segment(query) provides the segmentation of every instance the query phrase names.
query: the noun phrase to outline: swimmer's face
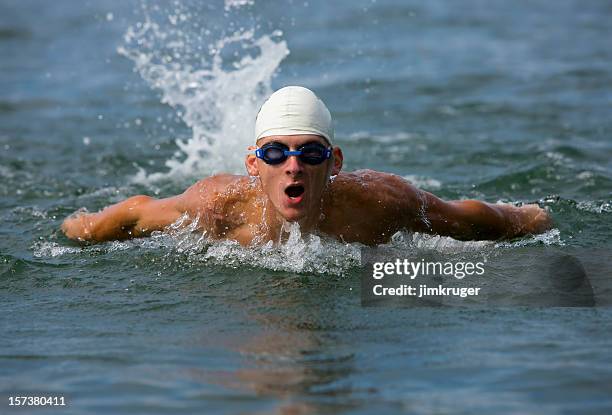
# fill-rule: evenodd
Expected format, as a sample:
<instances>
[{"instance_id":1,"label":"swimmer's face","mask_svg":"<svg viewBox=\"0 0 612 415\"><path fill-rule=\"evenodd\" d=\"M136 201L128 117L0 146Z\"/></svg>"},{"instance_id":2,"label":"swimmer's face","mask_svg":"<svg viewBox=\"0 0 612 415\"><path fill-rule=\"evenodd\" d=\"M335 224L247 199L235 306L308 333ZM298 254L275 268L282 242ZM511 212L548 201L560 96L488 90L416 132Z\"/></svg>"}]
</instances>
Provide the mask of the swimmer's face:
<instances>
[{"instance_id":1,"label":"swimmer's face","mask_svg":"<svg viewBox=\"0 0 612 415\"><path fill-rule=\"evenodd\" d=\"M274 165L267 164L252 154L248 155L245 162L248 172L252 176L259 176L263 190L275 208L286 221L297 221L305 218L309 215L319 215L322 195L331 175L338 174L342 166L342 153L339 148L335 147L332 152L332 157L317 165L313 165L305 163L295 156L291 156L281 163ZM274 142L283 144L293 151L306 144L315 142L330 147L327 142L322 136L306 134L307 135L273 136L261 138L257 143L258 147Z\"/></svg>"}]
</instances>

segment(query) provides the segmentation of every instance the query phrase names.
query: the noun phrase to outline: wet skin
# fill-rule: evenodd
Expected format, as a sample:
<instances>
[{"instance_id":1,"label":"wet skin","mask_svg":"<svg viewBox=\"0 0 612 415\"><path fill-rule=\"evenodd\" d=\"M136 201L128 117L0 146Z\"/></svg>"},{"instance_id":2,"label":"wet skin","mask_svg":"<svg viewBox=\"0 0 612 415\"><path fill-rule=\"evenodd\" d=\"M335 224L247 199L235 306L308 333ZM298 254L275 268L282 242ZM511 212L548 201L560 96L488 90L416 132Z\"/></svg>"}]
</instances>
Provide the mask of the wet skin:
<instances>
[{"instance_id":1,"label":"wet skin","mask_svg":"<svg viewBox=\"0 0 612 415\"><path fill-rule=\"evenodd\" d=\"M282 239L284 225L290 222L299 222L301 231L325 234L346 242L359 242L370 245L384 243L396 232L402 229L448 236L463 240L497 240L544 232L551 228L552 222L547 212L536 205L517 207L506 204L490 204L474 200L444 201L432 194L418 189L399 176L370 170L341 173L343 157L340 149L334 146L331 158L318 165L308 165L294 155L278 165L269 165L252 154L247 155L245 163L249 176L223 174L202 179L180 195L164 199L156 199L146 196L135 196L96 213L72 215L63 222L62 229L68 238L82 242L97 242L146 236L154 231L163 229L185 215L212 239L234 239L243 245L258 244ZM260 147L269 142L278 142L294 150L307 143L315 142L329 146L324 138L316 135L266 136L257 143Z\"/></svg>"}]
</instances>

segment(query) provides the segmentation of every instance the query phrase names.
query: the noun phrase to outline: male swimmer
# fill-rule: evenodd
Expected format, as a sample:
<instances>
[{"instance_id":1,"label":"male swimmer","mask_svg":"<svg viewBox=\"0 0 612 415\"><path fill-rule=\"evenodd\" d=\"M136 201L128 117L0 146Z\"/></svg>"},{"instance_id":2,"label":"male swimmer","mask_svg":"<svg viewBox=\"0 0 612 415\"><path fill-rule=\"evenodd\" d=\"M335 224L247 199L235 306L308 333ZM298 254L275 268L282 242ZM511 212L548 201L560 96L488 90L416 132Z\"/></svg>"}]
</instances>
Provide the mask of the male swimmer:
<instances>
[{"instance_id":1,"label":"male swimmer","mask_svg":"<svg viewBox=\"0 0 612 415\"><path fill-rule=\"evenodd\" d=\"M518 207L508 204L491 204L474 200L444 201L432 194L419 189L397 175L368 170L342 173L343 155L341 149L335 146L331 115L324 103L310 90L299 86L289 86L276 91L262 106L256 118L254 151L246 156L245 163L249 176L222 174L202 179L179 195L163 199L156 199L146 196L135 196L95 213L77 213L67 218L61 228L68 238L82 242L97 242L147 236L154 231L161 231L184 215L197 222L198 229L212 239L233 239L243 245L258 244L281 240L287 222L298 222L302 232L325 234L346 242L358 242L369 245L384 243L397 231L406 230L448 236L462 240L497 240L544 232L551 227L551 219L547 212L535 204Z\"/></svg>"}]
</instances>

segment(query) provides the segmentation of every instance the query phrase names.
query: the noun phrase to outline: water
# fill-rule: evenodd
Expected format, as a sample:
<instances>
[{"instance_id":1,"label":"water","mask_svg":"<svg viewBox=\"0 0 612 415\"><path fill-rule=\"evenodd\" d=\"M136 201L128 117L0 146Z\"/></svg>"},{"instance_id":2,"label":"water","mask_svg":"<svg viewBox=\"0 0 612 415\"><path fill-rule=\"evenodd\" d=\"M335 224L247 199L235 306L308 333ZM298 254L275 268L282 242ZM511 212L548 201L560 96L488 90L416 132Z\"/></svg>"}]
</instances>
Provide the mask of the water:
<instances>
[{"instance_id":1,"label":"water","mask_svg":"<svg viewBox=\"0 0 612 415\"><path fill-rule=\"evenodd\" d=\"M180 228L142 240L77 247L57 232L62 219L80 207L95 210L133 194L174 195L201 177L221 171L240 172L257 108L271 90L292 83L313 88L326 102L335 118L337 143L344 149L346 169L371 168L397 173L446 199L472 198L519 203L538 201L552 212L556 228L545 235L502 244L466 243L419 235L394 242L399 250L432 252L442 258L450 252L508 251L546 247L610 251L612 206L612 65L610 4L572 1L516 3L501 2L309 1L142 2L110 1L0 2L0 314L0 389L5 393L63 395L69 403L66 413L271 413L373 413L609 413L612 406L611 315L608 298L596 292L597 308L361 308L359 300L359 247L293 232L287 244L246 250L230 242L212 244Z\"/></svg>"}]
</instances>

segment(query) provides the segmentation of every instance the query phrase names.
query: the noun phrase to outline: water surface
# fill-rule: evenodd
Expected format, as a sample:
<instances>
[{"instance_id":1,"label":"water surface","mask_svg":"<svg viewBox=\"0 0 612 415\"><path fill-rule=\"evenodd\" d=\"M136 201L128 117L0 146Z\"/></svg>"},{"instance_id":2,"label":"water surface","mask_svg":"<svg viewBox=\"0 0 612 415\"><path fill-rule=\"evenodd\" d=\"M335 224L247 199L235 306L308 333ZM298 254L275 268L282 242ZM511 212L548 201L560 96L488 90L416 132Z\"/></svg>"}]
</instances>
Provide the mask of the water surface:
<instances>
[{"instance_id":1,"label":"water surface","mask_svg":"<svg viewBox=\"0 0 612 415\"><path fill-rule=\"evenodd\" d=\"M409 252L424 250L442 258L451 251L539 249L543 247L610 250L612 204L612 89L611 8L606 2L506 2L306 1L146 2L108 1L0 2L0 290L0 391L11 393L64 395L69 404L64 413L265 413L289 411L307 413L609 413L612 408L611 314L607 295L595 291L596 307L363 308L359 300L360 247L317 238L295 238L277 248L250 250L228 243L209 244L182 230L137 241L109 243L82 248L70 243L57 230L63 218L81 207L94 211L138 192L161 197L176 194L201 177L223 171L240 173L256 110L272 90L291 83L311 87L325 100L335 118L337 143L344 149L345 169L372 168L396 173L447 199L476 198L492 202L538 202L552 212L556 229L544 235L503 244L469 244L418 235L399 246Z\"/></svg>"}]
</instances>

